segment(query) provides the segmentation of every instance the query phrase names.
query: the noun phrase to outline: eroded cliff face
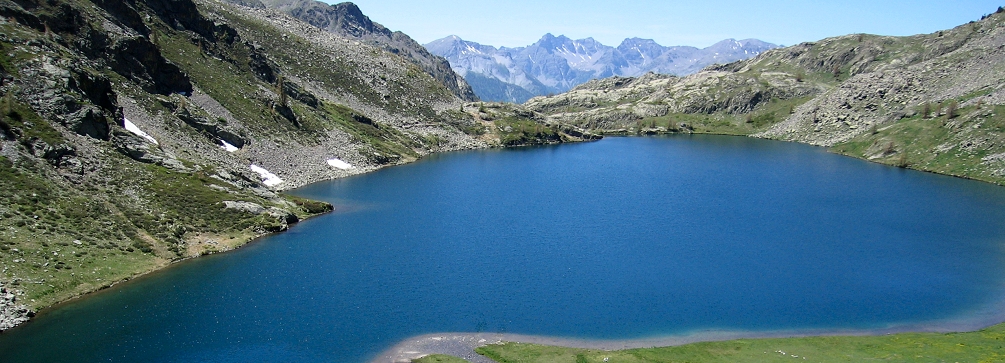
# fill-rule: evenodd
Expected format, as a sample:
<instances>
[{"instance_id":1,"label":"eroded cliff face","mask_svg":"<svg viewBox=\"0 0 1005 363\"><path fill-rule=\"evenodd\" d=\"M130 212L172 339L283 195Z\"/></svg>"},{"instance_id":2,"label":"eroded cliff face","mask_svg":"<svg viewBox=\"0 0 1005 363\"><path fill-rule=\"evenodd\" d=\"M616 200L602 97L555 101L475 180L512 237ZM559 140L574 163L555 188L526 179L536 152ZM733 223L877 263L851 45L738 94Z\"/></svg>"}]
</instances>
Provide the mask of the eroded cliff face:
<instances>
[{"instance_id":1,"label":"eroded cliff face","mask_svg":"<svg viewBox=\"0 0 1005 363\"><path fill-rule=\"evenodd\" d=\"M650 74L635 78L617 77L589 82L564 94L530 99L524 106L547 115L548 120L572 123L598 132L631 133L694 132L737 134L799 142L829 147L834 151L878 162L1005 184L1005 136L1005 120L1003 116L1005 92L1005 14L995 12L984 19L933 34L904 37L887 37L862 34L844 36L768 51L753 59L709 67L693 76L677 77Z\"/></svg>"},{"instance_id":2,"label":"eroded cliff face","mask_svg":"<svg viewBox=\"0 0 1005 363\"><path fill-rule=\"evenodd\" d=\"M232 249L260 235L280 231L304 218L332 210L332 205L283 195L281 191L313 182L348 176L411 161L433 152L525 143L544 143L582 140L565 132L582 134L573 128L545 124L543 117L506 104L484 114L482 105L465 101L449 83L437 78L406 55L366 41L313 26L272 8L242 6L215 0L0 0L0 235L0 284L5 290L0 295L3 327L14 325L38 309L166 265L176 260ZM489 114L504 115L498 121L522 126L504 133Z\"/></svg>"}]
</instances>

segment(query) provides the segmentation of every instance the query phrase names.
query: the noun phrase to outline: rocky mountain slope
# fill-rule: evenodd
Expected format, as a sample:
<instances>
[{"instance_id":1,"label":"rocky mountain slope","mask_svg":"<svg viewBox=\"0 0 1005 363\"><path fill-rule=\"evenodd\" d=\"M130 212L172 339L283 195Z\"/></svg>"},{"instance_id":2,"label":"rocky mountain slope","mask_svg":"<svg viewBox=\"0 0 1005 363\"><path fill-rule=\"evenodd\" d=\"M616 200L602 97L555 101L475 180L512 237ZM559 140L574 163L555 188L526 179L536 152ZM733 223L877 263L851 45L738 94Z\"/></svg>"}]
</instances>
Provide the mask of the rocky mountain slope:
<instances>
[{"instance_id":1,"label":"rocky mountain slope","mask_svg":"<svg viewBox=\"0 0 1005 363\"><path fill-rule=\"evenodd\" d=\"M465 80L453 71L446 59L430 53L421 45L402 32L397 31L393 32L368 18L354 3L346 2L331 5L315 0L227 0L236 4L258 8L273 8L309 24L345 37L367 43L405 57L446 87L453 93L465 101L478 101L477 97Z\"/></svg>"},{"instance_id":2,"label":"rocky mountain slope","mask_svg":"<svg viewBox=\"0 0 1005 363\"><path fill-rule=\"evenodd\" d=\"M468 41L452 36L434 41L426 45L430 52L445 57L456 72L464 76L482 99L521 103L534 96L564 92L589 80L617 76L639 76L649 72L664 74L683 75L694 73L711 64L731 62L752 57L776 46L772 44L752 39L737 41L730 38L703 49L684 46L665 47L649 39L632 38L626 39L617 47L606 46L590 38L577 40L547 34L537 42L527 47L509 48L497 48Z\"/></svg>"},{"instance_id":3,"label":"rocky mountain slope","mask_svg":"<svg viewBox=\"0 0 1005 363\"><path fill-rule=\"evenodd\" d=\"M431 152L508 145L563 142L592 138L573 127L542 123L543 116L509 106L468 103L453 89L427 72L410 57L363 40L310 25L274 9L243 6L215 0L0 0L0 241L0 330L16 325L38 309L183 259L234 248L260 235L281 230L303 218L332 210L331 205L281 194L282 190L414 160Z\"/></svg>"},{"instance_id":4,"label":"rocky mountain slope","mask_svg":"<svg viewBox=\"0 0 1005 363\"><path fill-rule=\"evenodd\" d=\"M552 122L568 122L601 132L634 133L694 132L736 134L800 142L830 147L833 151L878 162L1005 184L1005 15L1001 10L983 19L938 33L905 37L878 36L862 34L843 36L764 52L753 59L709 67L696 74L684 77L649 74L636 78L613 78L591 81L561 95L535 98L524 104L531 110L549 115Z\"/></svg>"}]
</instances>

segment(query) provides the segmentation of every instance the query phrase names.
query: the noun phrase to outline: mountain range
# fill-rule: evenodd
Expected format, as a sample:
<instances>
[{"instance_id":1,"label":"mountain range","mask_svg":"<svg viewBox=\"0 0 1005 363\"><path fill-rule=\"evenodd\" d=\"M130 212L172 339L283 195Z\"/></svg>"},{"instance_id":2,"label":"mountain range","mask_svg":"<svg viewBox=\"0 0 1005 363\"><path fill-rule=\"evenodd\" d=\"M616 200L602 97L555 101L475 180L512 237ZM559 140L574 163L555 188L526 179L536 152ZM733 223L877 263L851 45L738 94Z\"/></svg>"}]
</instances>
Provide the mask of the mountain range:
<instances>
[{"instance_id":1,"label":"mountain range","mask_svg":"<svg viewBox=\"0 0 1005 363\"><path fill-rule=\"evenodd\" d=\"M778 46L755 39L739 40L727 39L705 48L685 46L663 46L650 39L628 38L616 47L607 46L591 38L574 40L562 35L547 34L530 46L513 48L484 45L451 35L424 45L432 53L446 58L455 72L463 76L482 100L522 103L531 97L564 92L589 80L617 76L639 76L649 72L676 75L692 74L712 64L727 63L752 57Z\"/></svg>"}]
</instances>

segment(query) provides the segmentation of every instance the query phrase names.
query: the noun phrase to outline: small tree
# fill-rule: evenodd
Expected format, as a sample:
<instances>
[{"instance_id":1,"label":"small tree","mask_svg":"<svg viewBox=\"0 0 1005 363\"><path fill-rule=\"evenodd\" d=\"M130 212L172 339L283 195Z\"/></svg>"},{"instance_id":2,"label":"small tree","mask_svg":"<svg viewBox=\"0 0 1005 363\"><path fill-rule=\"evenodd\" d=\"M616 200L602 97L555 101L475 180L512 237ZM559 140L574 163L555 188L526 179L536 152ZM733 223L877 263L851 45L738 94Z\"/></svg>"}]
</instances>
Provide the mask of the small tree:
<instances>
[{"instance_id":1,"label":"small tree","mask_svg":"<svg viewBox=\"0 0 1005 363\"><path fill-rule=\"evenodd\" d=\"M948 104L946 113L947 119L952 119L958 116L957 114L958 106L958 102L954 100Z\"/></svg>"},{"instance_id":2,"label":"small tree","mask_svg":"<svg viewBox=\"0 0 1005 363\"><path fill-rule=\"evenodd\" d=\"M922 117L926 119L930 117L932 109L931 110L931 106L928 102L923 105L922 112Z\"/></svg>"},{"instance_id":3,"label":"small tree","mask_svg":"<svg viewBox=\"0 0 1005 363\"><path fill-rule=\"evenodd\" d=\"M897 160L895 165L900 168L906 168L910 166L911 164L909 160L908 159L906 152L901 152L900 155Z\"/></svg>"},{"instance_id":4,"label":"small tree","mask_svg":"<svg viewBox=\"0 0 1005 363\"><path fill-rule=\"evenodd\" d=\"M864 39L864 34L858 34L857 39L858 42L862 42Z\"/></svg>"},{"instance_id":5,"label":"small tree","mask_svg":"<svg viewBox=\"0 0 1005 363\"><path fill-rule=\"evenodd\" d=\"M287 105L287 97L285 91L284 92L285 86L285 80L283 76L279 75L276 82L278 97L279 95L279 102L281 106L286 107Z\"/></svg>"},{"instance_id":6,"label":"small tree","mask_svg":"<svg viewBox=\"0 0 1005 363\"><path fill-rule=\"evenodd\" d=\"M801 70L796 73L796 81L799 82L803 82L806 76L805 72Z\"/></svg>"},{"instance_id":7,"label":"small tree","mask_svg":"<svg viewBox=\"0 0 1005 363\"><path fill-rule=\"evenodd\" d=\"M0 102L0 118L6 117L11 115L13 111L13 107L12 96L10 92L6 92L3 97L2 102Z\"/></svg>"}]
</instances>

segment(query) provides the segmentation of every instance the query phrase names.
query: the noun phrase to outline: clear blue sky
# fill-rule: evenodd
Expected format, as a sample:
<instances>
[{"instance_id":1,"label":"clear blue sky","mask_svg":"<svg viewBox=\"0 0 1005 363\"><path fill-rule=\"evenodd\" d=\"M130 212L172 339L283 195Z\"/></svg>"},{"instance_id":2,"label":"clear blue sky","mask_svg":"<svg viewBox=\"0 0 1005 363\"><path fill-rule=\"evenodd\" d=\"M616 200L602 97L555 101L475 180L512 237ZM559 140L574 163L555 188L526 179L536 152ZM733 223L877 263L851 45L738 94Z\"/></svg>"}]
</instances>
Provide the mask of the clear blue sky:
<instances>
[{"instance_id":1,"label":"clear blue sky","mask_svg":"<svg viewBox=\"0 0 1005 363\"><path fill-rule=\"evenodd\" d=\"M753 1L749 0L669 1L606 1L590 0L568 1L527 0L497 1L451 1L355 0L356 4L373 20L393 30L401 30L423 44L452 34L487 45L515 47L529 45L546 33L565 35L574 39L592 37L607 45L615 46L628 37L651 38L663 45L688 45L704 47L726 38L755 38L774 43L788 45L834 36L861 32L885 35L910 35L947 29L979 18L1005 4L1005 0L909 1L862 0L844 1ZM331 3L340 1L324 0Z\"/></svg>"}]
</instances>

